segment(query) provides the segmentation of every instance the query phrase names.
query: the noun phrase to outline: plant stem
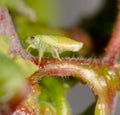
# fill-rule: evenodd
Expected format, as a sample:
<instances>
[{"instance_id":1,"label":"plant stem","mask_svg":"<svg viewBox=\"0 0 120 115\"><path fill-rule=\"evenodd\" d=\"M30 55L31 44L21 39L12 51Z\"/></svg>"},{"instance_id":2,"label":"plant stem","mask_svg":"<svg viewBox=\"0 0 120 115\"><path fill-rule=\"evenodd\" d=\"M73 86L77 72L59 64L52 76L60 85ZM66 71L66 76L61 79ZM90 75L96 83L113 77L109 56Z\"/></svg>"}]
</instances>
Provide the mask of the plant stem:
<instances>
[{"instance_id":1,"label":"plant stem","mask_svg":"<svg viewBox=\"0 0 120 115\"><path fill-rule=\"evenodd\" d=\"M55 75L60 76L63 78L66 76L74 76L79 79L82 80L88 84L93 90L96 95L98 95L98 98L99 100L96 107L96 115L101 112L105 114L102 115L109 115L112 111L111 107L112 108L114 104L113 99L114 101L114 96L117 90L119 90L119 85L116 85L120 83L119 79L116 74L113 74L112 79L107 79L107 75L109 74L109 71L113 71L111 67L108 65L101 65L101 61L99 64L97 59L96 61L88 60L89 61L82 59L84 60L76 59L62 59L61 61L53 59L53 60L46 59L41 61L40 70L34 74L29 79L30 81L33 85L37 83L41 78L42 77L48 75ZM102 104L103 108L99 108ZM106 77L104 73L104 72L106 72ZM113 85L113 84L115 81L115 85ZM115 88L112 87L114 86ZM110 85L111 83L112 85ZM119 82L116 82L117 81ZM101 100L103 101L100 101Z\"/></svg>"},{"instance_id":2,"label":"plant stem","mask_svg":"<svg viewBox=\"0 0 120 115\"><path fill-rule=\"evenodd\" d=\"M104 56L101 58L105 61L106 61L114 63L116 58L119 51L120 45L120 11L118 11L118 13L117 19L113 33L111 38L108 44L106 49L105 50ZM120 9L119 6L120 2L118 0L118 10Z\"/></svg>"},{"instance_id":3,"label":"plant stem","mask_svg":"<svg viewBox=\"0 0 120 115\"><path fill-rule=\"evenodd\" d=\"M16 32L11 18L8 12L7 8L1 7L0 10L0 36L3 35L7 35L9 37L10 41L10 53L12 53L14 55L19 55L24 58L27 59L32 60L31 56L26 53L25 51L22 47L18 36Z\"/></svg>"}]
</instances>

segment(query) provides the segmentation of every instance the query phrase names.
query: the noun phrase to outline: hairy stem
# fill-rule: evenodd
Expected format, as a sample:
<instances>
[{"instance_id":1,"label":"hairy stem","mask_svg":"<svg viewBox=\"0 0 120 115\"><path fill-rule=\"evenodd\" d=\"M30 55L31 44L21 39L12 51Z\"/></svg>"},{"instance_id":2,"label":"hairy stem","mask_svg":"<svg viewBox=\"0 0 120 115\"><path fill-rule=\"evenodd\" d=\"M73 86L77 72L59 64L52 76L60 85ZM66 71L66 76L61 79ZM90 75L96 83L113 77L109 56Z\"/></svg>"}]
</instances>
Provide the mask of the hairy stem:
<instances>
[{"instance_id":1,"label":"hairy stem","mask_svg":"<svg viewBox=\"0 0 120 115\"><path fill-rule=\"evenodd\" d=\"M107 66L112 67L115 65L112 63L108 62L101 59L86 59L76 58L78 59L74 58L65 58L67 59L63 58L61 61L57 59L53 59L45 58L43 60L42 58L40 65L39 64L38 60L39 59L34 60L34 62L38 65L39 65L40 70L40 71L35 72L29 79L30 84L34 85L35 84L38 82L39 76L49 75L48 72L46 75L45 71L41 71L49 65L53 65L63 63L64 66L64 63L79 64L90 66L91 65L98 66L102 66L106 65ZM71 71L70 74L68 69L68 73L66 68L66 71L53 71L53 75L66 76L67 76L71 75ZM58 72L57 74L55 73ZM50 73L51 76L52 74Z\"/></svg>"},{"instance_id":2,"label":"hairy stem","mask_svg":"<svg viewBox=\"0 0 120 115\"><path fill-rule=\"evenodd\" d=\"M26 53L24 49L23 49L19 40L19 38L16 32L11 18L9 14L7 9L2 7L0 9L0 36L3 35L7 35L9 37L10 41L10 53L12 53L14 55L19 55L24 58L27 59L32 60L31 56Z\"/></svg>"},{"instance_id":3,"label":"hairy stem","mask_svg":"<svg viewBox=\"0 0 120 115\"><path fill-rule=\"evenodd\" d=\"M113 69L108 65L100 64L103 62L96 60L92 60L68 59L62 59L61 61L52 59L51 60L47 59L45 61L45 59L41 61L40 70L32 75L29 79L30 81L33 85L37 83L40 78L46 75L55 75L63 77L67 76L71 76L71 75L85 82L93 89L95 94L98 95L98 102L96 108L96 115L101 111L105 114L102 115L109 115L112 111L113 106L114 104L113 100L115 95L116 95L116 91L120 89L119 85L120 81L118 77L119 76L114 73L112 73ZM100 108L98 107L102 105L104 105L104 107L100 109ZM114 71L116 71L115 69Z\"/></svg>"},{"instance_id":4,"label":"hairy stem","mask_svg":"<svg viewBox=\"0 0 120 115\"><path fill-rule=\"evenodd\" d=\"M119 9L120 5L120 1L118 0L118 13L116 22L112 36L108 44L106 50L105 48L105 53L103 57L104 62L105 61L112 62L114 63L115 60L119 51L120 45L120 10L119 12L120 8Z\"/></svg>"}]
</instances>

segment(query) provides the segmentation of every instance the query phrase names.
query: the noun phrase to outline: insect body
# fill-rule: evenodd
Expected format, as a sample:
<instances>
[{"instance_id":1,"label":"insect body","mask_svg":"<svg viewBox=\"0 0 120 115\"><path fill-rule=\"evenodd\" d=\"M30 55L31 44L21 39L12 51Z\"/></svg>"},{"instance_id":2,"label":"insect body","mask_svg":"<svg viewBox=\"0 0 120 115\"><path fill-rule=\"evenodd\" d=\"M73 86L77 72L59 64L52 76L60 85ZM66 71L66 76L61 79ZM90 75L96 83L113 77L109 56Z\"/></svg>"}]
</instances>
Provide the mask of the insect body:
<instances>
[{"instance_id":1,"label":"insect body","mask_svg":"<svg viewBox=\"0 0 120 115\"><path fill-rule=\"evenodd\" d=\"M38 50L39 56L39 64L40 62L42 57L44 53L44 52L48 52L52 53L52 56L56 58L60 59L59 54L60 53L64 51L71 51L75 52L80 50L82 48L83 44L82 42L78 42L67 37L60 36L46 35L38 35L30 37L27 40L27 41L29 45L27 49L27 52L30 48L34 48Z\"/></svg>"}]
</instances>

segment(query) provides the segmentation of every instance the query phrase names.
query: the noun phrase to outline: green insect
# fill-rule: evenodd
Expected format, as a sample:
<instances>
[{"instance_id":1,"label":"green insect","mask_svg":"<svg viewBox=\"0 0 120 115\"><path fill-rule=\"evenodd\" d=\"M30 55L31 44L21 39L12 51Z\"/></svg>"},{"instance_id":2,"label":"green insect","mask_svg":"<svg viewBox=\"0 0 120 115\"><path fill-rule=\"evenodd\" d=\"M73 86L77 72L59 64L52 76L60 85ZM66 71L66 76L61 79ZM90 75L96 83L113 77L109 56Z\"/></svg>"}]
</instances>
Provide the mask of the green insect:
<instances>
[{"instance_id":1,"label":"green insect","mask_svg":"<svg viewBox=\"0 0 120 115\"><path fill-rule=\"evenodd\" d=\"M52 56L60 60L61 60L59 54L60 53L62 53L64 51L71 51L76 52L80 50L82 48L83 44L82 42L78 42L67 37L60 36L48 35L38 35L30 37L27 40L27 42L29 45L27 49L28 52L30 48L33 48L38 50L39 60L39 64L41 61L41 59L45 52L49 52L52 53Z\"/></svg>"}]
</instances>

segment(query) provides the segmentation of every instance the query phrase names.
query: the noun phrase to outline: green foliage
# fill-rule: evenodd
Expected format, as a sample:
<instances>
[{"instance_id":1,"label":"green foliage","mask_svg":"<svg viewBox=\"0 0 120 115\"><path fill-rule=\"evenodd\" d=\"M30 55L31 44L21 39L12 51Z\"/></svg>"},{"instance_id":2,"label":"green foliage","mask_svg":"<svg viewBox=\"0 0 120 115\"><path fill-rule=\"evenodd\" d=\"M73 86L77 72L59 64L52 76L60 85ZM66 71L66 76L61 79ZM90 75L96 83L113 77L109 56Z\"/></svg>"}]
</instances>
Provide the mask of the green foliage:
<instances>
[{"instance_id":1,"label":"green foliage","mask_svg":"<svg viewBox=\"0 0 120 115\"><path fill-rule=\"evenodd\" d=\"M0 103L6 101L7 101L13 97L11 96L14 96L16 92L20 91L23 87L24 82L25 82L22 76L23 76L23 73L21 72L21 68L19 68L19 67L14 61L9 58L8 58L0 52Z\"/></svg>"},{"instance_id":2,"label":"green foliage","mask_svg":"<svg viewBox=\"0 0 120 115\"><path fill-rule=\"evenodd\" d=\"M0 39L0 85L1 83L0 90L0 103L6 101L10 100L13 96L25 87L25 79L23 79L29 76L33 73L38 69L38 67L34 65L31 61L25 60L20 57L14 57L13 59L13 56L9 54L9 48L10 44L9 40L7 36L1 36Z\"/></svg>"},{"instance_id":3,"label":"green foliage","mask_svg":"<svg viewBox=\"0 0 120 115\"><path fill-rule=\"evenodd\" d=\"M1 51L4 55L8 55L8 53L10 45L10 41L8 37L6 36L0 36L0 53Z\"/></svg>"},{"instance_id":4,"label":"green foliage","mask_svg":"<svg viewBox=\"0 0 120 115\"><path fill-rule=\"evenodd\" d=\"M60 22L58 22L60 17L59 14L60 16L59 7L59 0L36 0L34 3L33 0L25 0L31 8L33 8L36 14L38 22L43 23L41 24L50 25L48 26L52 25L56 25L58 23Z\"/></svg>"},{"instance_id":5,"label":"green foliage","mask_svg":"<svg viewBox=\"0 0 120 115\"><path fill-rule=\"evenodd\" d=\"M21 70L17 64L12 60L8 57L8 53L10 44L8 37L4 36L1 36L0 39L0 85L1 83L0 90L0 104L3 100L3 102L6 101L7 101L12 98L13 94L14 96L16 92L22 88L22 84L24 83L23 74L21 71ZM16 82L17 81L19 82Z\"/></svg>"}]
</instances>

